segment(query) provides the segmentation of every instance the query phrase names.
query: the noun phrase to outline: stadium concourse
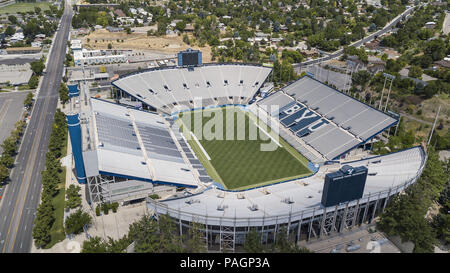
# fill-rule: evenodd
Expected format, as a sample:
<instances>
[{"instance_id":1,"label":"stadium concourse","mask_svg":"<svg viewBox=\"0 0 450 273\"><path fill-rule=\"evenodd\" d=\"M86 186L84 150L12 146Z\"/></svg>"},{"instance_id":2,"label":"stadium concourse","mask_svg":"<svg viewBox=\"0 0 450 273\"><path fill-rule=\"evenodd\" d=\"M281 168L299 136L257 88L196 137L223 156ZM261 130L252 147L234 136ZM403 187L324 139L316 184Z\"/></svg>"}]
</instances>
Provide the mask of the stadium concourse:
<instances>
[{"instance_id":1,"label":"stadium concourse","mask_svg":"<svg viewBox=\"0 0 450 273\"><path fill-rule=\"evenodd\" d=\"M277 232L283 229L298 240L343 231L371 219L383 210L389 199L417 180L423 169L426 159L426 152L419 147L383 156L361 158L349 162L349 152L368 143L380 133L397 123L398 119L356 100L312 78L306 76L267 96L259 95L272 68L245 64L209 64L186 67L172 67L151 69L123 76L112 83L118 104L90 98L89 110L69 116L69 128L78 179L82 183L87 183L87 197L91 203L119 201L123 204L146 199L148 210L156 216L167 213L179 222L180 232L186 232L194 221L201 224L208 247L235 250L252 226L263 233L263 241L269 243L273 241ZM181 132L176 121L182 112L196 110L199 105L203 109L238 105L261 119L268 127L279 126L279 136L310 162L304 164L313 173L308 176L240 190L226 190L219 182L212 179L200 157ZM361 183L363 187L358 198L350 200L343 199L334 206L324 207L325 178L331 173L346 172L343 177L352 177L352 170L361 167L366 171ZM163 198L155 200L148 197L156 194Z\"/></svg>"}]
</instances>

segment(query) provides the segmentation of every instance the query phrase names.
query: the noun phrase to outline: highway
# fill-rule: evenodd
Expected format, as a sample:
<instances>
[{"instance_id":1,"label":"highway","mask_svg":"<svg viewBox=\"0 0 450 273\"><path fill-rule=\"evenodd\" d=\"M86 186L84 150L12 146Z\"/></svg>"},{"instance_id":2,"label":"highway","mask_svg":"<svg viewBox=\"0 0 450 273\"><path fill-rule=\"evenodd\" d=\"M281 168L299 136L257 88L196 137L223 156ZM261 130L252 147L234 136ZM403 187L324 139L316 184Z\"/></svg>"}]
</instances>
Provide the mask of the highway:
<instances>
[{"instance_id":1,"label":"highway","mask_svg":"<svg viewBox=\"0 0 450 273\"><path fill-rule=\"evenodd\" d=\"M35 100L30 121L23 137L16 160L15 166L11 174L11 180L7 187L0 205L0 250L4 253L18 252L23 253L30 252L32 243L32 232L36 209L40 200L41 186L41 172L45 166L45 159L54 116L58 100L58 89L62 79L63 67L71 21L73 13L70 4L66 2L65 10L61 20L60 27L53 42L53 47L48 60L48 64L43 78L38 96Z\"/></svg>"},{"instance_id":2,"label":"highway","mask_svg":"<svg viewBox=\"0 0 450 273\"><path fill-rule=\"evenodd\" d=\"M415 7L414 6L407 9L402 13L395 18L382 29L350 45L351 46L359 47L364 44L374 39L379 36L384 34L394 28L399 21L405 16L409 14L413 11ZM327 56L320 58L303 62L301 63L293 64L294 69L298 72L300 68L305 66L312 65L340 57L343 53L343 49L341 49L332 53Z\"/></svg>"}]
</instances>

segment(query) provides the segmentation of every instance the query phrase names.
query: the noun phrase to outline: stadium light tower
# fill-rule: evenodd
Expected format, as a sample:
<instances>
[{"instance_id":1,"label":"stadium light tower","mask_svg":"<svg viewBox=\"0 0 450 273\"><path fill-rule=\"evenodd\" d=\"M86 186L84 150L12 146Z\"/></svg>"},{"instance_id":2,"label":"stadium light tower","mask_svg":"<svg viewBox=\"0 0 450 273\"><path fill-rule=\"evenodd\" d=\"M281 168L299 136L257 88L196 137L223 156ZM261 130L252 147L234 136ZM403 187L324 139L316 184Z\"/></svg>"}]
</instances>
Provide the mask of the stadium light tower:
<instances>
[{"instance_id":1,"label":"stadium light tower","mask_svg":"<svg viewBox=\"0 0 450 273\"><path fill-rule=\"evenodd\" d=\"M439 114L441 107L441 106L440 104L434 121L432 129L430 133L430 134L427 145L429 145L431 141L431 140L435 127Z\"/></svg>"},{"instance_id":2,"label":"stadium light tower","mask_svg":"<svg viewBox=\"0 0 450 273\"><path fill-rule=\"evenodd\" d=\"M389 96L391 89L393 81L396 78L390 74L384 73L383 74L385 78L385 79L384 83L380 100L379 106L379 110L382 110L383 95L387 80L389 79L390 81L390 85L388 93L388 95L385 108L384 111L386 111L388 99L389 99Z\"/></svg>"}]
</instances>

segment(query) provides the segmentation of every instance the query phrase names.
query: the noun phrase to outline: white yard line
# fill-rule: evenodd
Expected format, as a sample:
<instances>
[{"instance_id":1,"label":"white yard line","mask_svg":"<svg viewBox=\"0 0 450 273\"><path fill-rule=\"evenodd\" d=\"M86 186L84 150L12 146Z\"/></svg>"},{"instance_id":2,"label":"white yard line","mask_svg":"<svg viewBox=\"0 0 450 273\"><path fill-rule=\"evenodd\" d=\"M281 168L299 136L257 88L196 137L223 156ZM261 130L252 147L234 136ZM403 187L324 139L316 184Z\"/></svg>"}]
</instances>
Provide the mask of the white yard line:
<instances>
[{"instance_id":1,"label":"white yard line","mask_svg":"<svg viewBox=\"0 0 450 273\"><path fill-rule=\"evenodd\" d=\"M197 144L200 148L207 159L209 161L211 160L210 156L208 154L201 144L200 143L196 136L191 131L190 133L196 142Z\"/></svg>"}]
</instances>

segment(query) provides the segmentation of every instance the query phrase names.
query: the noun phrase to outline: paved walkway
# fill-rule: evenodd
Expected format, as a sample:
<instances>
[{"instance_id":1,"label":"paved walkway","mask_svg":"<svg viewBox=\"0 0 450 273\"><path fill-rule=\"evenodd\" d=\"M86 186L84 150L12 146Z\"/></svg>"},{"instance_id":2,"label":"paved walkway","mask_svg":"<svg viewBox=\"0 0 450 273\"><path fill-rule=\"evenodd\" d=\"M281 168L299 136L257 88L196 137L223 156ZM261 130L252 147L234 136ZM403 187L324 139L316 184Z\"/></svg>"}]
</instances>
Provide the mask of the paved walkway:
<instances>
[{"instance_id":1,"label":"paved walkway","mask_svg":"<svg viewBox=\"0 0 450 273\"><path fill-rule=\"evenodd\" d=\"M312 240L308 243L304 241L300 242L300 246L306 246L308 249L317 253L329 253L333 251L340 253L402 253L394 244L389 241L380 245L375 241L387 238L384 235L378 231L374 233L369 233L367 224L364 227L336 235L327 239L316 241ZM347 251L348 245L360 245L359 249L352 251Z\"/></svg>"},{"instance_id":2,"label":"paved walkway","mask_svg":"<svg viewBox=\"0 0 450 273\"><path fill-rule=\"evenodd\" d=\"M93 220L91 226L86 233L93 237L98 236L106 240L110 237L116 240L128 234L130 224L142 218L142 217L146 212L145 202L140 203L133 205L123 206L125 207L119 206L117 213L113 213L110 209L109 215L102 215L97 217L95 214L95 206L92 210L85 198L86 185L80 184L76 180L74 171L74 163L72 159L70 138L68 140L68 146L67 148L68 154L63 160L66 166L66 164L71 167L66 170L66 188L73 184L81 187L80 191L82 199L81 209L90 214ZM31 252L34 253L80 253L83 241L87 239L87 234L83 233L70 239L68 238L61 242L56 244L51 249L37 249L33 244ZM65 215L69 215L65 211Z\"/></svg>"}]
</instances>

